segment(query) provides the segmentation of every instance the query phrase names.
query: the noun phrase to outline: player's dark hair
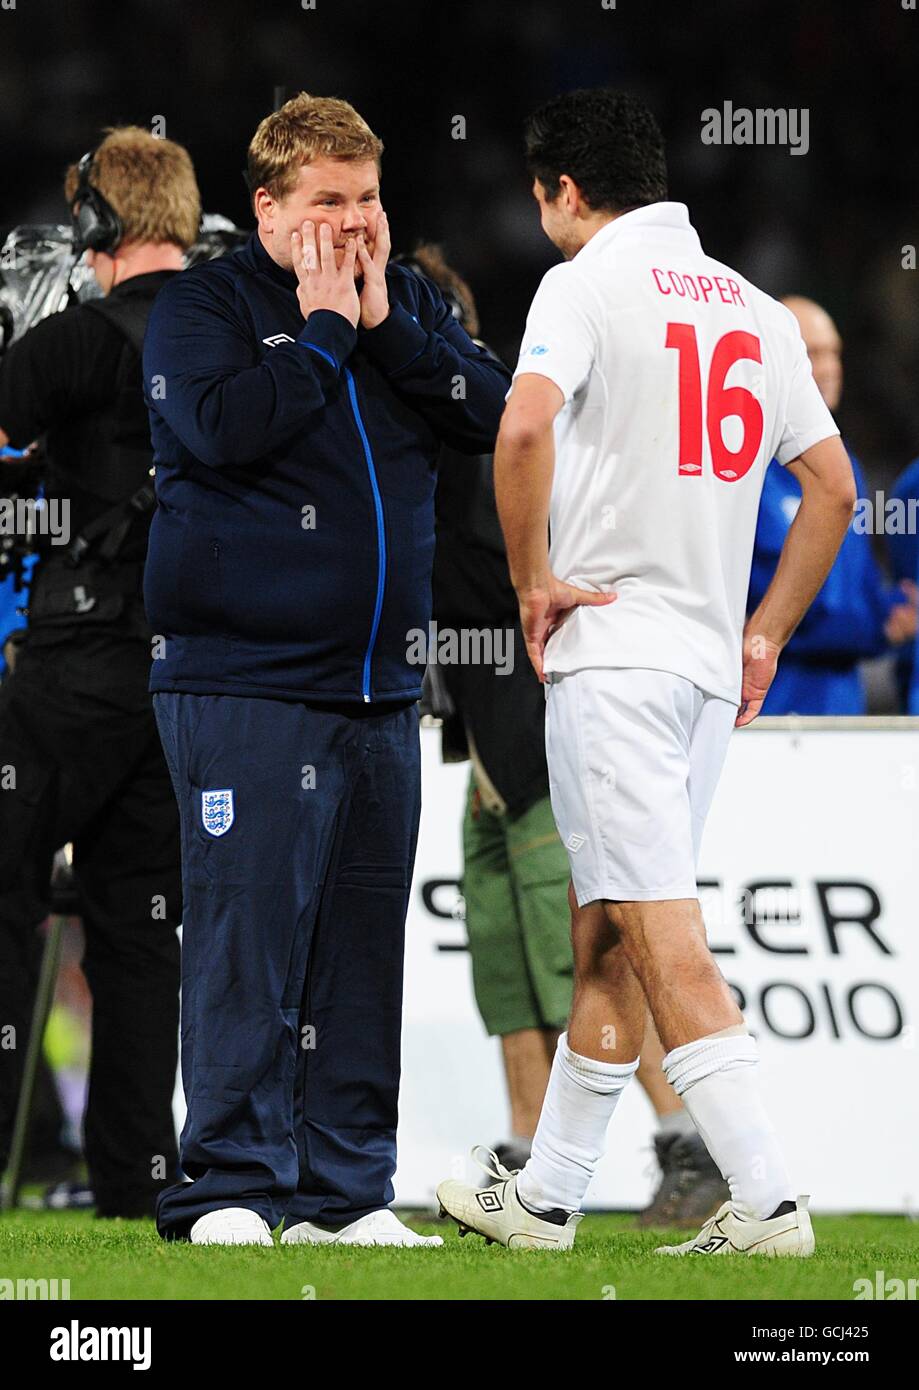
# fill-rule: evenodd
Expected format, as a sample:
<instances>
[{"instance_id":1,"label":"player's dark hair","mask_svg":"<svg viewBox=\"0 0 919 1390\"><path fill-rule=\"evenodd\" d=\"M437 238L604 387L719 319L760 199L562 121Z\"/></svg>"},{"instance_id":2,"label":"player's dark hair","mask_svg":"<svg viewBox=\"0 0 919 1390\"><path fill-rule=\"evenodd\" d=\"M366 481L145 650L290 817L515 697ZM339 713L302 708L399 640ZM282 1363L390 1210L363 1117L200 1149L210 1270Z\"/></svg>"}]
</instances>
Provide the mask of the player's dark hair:
<instances>
[{"instance_id":1,"label":"player's dark hair","mask_svg":"<svg viewBox=\"0 0 919 1390\"><path fill-rule=\"evenodd\" d=\"M560 190L560 176L565 173L574 181L592 209L622 212L667 199L667 176L663 139L654 115L639 97L605 87L570 91L547 102L528 119L525 131L526 164L530 175L541 183L549 200L554 201Z\"/></svg>"}]
</instances>

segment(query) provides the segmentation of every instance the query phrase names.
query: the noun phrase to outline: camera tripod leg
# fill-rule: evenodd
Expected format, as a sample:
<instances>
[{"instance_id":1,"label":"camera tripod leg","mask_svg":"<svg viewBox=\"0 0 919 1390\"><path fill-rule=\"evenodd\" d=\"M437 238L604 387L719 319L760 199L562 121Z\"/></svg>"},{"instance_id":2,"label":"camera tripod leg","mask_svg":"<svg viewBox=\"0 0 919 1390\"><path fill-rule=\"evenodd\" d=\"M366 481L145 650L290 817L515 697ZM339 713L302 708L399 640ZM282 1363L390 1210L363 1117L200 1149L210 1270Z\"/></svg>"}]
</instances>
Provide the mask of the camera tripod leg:
<instances>
[{"instance_id":1,"label":"camera tripod leg","mask_svg":"<svg viewBox=\"0 0 919 1390\"><path fill-rule=\"evenodd\" d=\"M31 1122L36 1077L45 1031L53 1000L58 976L62 946L63 918L52 914L49 923L42 958L39 979L33 1011L20 1091L16 1109L8 1164L0 1188L0 1210L11 1210L17 1206L26 1146Z\"/></svg>"}]
</instances>

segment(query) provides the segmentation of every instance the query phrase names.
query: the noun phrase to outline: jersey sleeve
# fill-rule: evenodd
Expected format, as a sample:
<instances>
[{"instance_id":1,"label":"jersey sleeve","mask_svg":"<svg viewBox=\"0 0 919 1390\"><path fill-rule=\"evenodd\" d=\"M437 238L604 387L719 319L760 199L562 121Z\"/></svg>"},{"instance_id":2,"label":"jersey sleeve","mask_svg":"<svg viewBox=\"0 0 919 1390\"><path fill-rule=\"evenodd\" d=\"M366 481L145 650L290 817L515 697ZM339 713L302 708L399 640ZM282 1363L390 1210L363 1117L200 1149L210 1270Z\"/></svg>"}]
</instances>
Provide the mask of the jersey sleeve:
<instances>
[{"instance_id":1,"label":"jersey sleeve","mask_svg":"<svg viewBox=\"0 0 919 1390\"><path fill-rule=\"evenodd\" d=\"M804 342L799 333L793 349L794 359L783 428L775 455L780 464L786 465L815 444L840 432L816 385Z\"/></svg>"},{"instance_id":2,"label":"jersey sleeve","mask_svg":"<svg viewBox=\"0 0 919 1390\"><path fill-rule=\"evenodd\" d=\"M529 312L514 378L527 373L533 373L547 377L559 387L567 404L587 378L596 357L600 336L597 304L583 280L567 265L559 265L547 271L536 293Z\"/></svg>"}]
</instances>

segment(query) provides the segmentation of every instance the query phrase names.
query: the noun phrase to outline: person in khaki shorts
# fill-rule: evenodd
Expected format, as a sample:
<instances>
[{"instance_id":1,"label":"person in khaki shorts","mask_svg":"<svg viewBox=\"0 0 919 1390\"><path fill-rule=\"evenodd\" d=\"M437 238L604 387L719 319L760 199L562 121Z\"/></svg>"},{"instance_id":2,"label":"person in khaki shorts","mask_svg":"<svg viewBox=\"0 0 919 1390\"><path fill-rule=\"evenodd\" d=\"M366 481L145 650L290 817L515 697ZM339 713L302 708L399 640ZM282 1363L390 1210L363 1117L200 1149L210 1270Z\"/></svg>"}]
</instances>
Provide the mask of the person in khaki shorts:
<instances>
[{"instance_id":1,"label":"person in khaki shorts","mask_svg":"<svg viewBox=\"0 0 919 1390\"><path fill-rule=\"evenodd\" d=\"M522 1166L529 1154L559 1034L563 1031L570 1010L573 966L566 911L568 861L553 820L548 791L521 810L510 811L488 777L480 760L474 757L463 827L463 886L475 1000L488 1034L500 1036L511 1111L511 1140L495 1148L509 1166ZM542 747L542 725L533 721L518 734Z\"/></svg>"},{"instance_id":2,"label":"person in khaki shorts","mask_svg":"<svg viewBox=\"0 0 919 1390\"><path fill-rule=\"evenodd\" d=\"M565 912L569 862L553 821L548 793L515 816L486 797L480 781L481 769L473 767L463 827L464 870L463 885L476 1000L488 1033L501 1036L505 1043L505 1060L509 1069L514 1061L509 1041L516 1033L538 1030L547 1044L547 1063L551 1062L557 1035L565 1026L571 1002L572 961Z\"/></svg>"}]
</instances>

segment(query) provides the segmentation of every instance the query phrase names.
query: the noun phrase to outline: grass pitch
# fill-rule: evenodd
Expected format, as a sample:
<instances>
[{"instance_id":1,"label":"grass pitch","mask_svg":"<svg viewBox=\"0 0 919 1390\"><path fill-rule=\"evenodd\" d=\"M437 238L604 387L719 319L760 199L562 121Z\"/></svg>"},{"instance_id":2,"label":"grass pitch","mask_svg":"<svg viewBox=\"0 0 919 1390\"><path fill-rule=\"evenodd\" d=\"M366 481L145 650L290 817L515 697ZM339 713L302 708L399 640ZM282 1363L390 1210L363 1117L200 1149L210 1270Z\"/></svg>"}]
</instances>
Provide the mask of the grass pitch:
<instances>
[{"instance_id":1,"label":"grass pitch","mask_svg":"<svg viewBox=\"0 0 919 1390\"><path fill-rule=\"evenodd\" d=\"M454 1224L412 1216L410 1224L427 1234L443 1234L445 1247L421 1250L321 1248L205 1248L161 1241L150 1221L100 1221L85 1213L37 1213L20 1211L0 1216L0 1279L69 1279L72 1300L478 1300L833 1300L852 1301L856 1279L875 1279L879 1269L888 1278L906 1279L919 1277L919 1224L904 1217L852 1216L814 1218L817 1254L805 1261L744 1258L670 1259L651 1253L663 1239L686 1239L686 1235L638 1231L630 1215L588 1215L581 1225L574 1250L564 1253L512 1252L470 1235L460 1240Z\"/></svg>"}]
</instances>

